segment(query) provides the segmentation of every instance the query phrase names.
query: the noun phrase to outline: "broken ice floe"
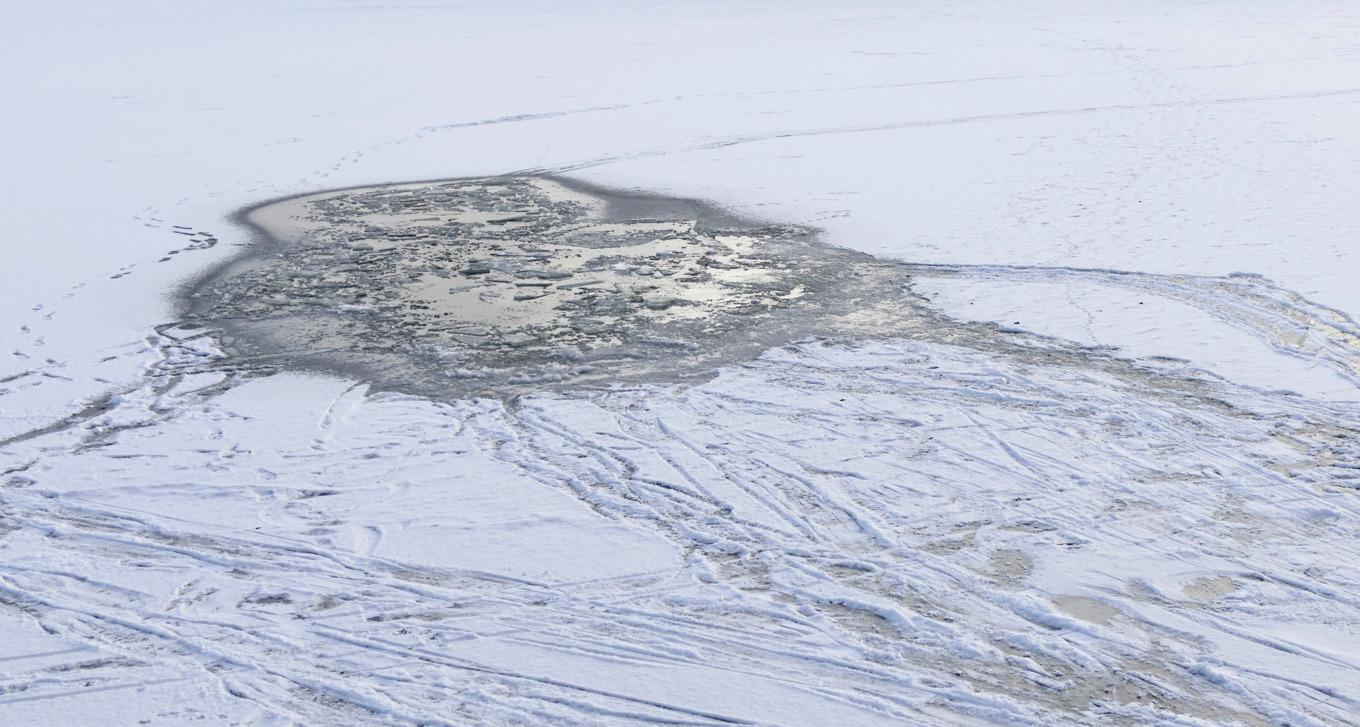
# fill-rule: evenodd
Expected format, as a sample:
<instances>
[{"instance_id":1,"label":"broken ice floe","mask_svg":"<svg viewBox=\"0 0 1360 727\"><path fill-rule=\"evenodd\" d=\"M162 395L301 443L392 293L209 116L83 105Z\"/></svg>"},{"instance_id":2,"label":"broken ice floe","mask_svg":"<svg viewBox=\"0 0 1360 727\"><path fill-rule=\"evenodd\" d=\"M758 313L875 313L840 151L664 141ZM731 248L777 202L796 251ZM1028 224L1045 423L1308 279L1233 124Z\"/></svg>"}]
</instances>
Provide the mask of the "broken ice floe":
<instances>
[{"instance_id":1,"label":"broken ice floe","mask_svg":"<svg viewBox=\"0 0 1360 727\"><path fill-rule=\"evenodd\" d=\"M909 277L902 266L815 242L806 230L746 222L691 200L626 195L542 177L501 177L352 188L273 201L250 209L241 215L265 243L218 269L188 290L188 319L219 327L225 350L242 360L357 375L378 385L423 393L500 394L533 388L695 378L724 364L803 337L830 334L891 334L908 325L915 312L904 289Z\"/></svg>"}]
</instances>

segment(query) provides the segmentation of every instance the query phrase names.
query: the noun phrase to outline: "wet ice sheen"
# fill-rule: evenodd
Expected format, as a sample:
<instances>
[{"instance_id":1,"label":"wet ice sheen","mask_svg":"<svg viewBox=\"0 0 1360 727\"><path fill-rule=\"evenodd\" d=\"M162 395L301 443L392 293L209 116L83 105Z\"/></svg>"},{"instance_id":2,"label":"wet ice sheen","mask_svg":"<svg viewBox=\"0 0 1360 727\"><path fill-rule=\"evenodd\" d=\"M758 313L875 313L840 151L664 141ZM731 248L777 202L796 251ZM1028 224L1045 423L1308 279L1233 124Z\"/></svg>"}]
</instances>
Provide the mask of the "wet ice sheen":
<instances>
[{"instance_id":1,"label":"wet ice sheen","mask_svg":"<svg viewBox=\"0 0 1360 727\"><path fill-rule=\"evenodd\" d=\"M260 235L254 250L214 271L188 290L190 319L222 328L227 350L246 362L358 375L383 387L442 394L500 394L550 386L588 386L620 381L683 380L705 375L720 365L802 338L832 333L882 334L900 330L914 315L904 267L815 242L806 230L743 221L695 201L627 195L548 177L510 177L360 187L277 200L247 210L239 217Z\"/></svg>"}]
</instances>

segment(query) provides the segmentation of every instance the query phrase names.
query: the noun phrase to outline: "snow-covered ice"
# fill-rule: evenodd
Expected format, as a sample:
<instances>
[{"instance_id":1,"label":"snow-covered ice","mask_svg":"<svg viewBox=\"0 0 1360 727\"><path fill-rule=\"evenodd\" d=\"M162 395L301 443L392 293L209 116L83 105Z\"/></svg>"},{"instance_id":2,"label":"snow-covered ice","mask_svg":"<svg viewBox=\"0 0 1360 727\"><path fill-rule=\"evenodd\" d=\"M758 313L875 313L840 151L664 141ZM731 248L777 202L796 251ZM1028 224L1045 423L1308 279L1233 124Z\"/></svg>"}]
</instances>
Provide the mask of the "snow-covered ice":
<instances>
[{"instance_id":1,"label":"snow-covered ice","mask_svg":"<svg viewBox=\"0 0 1360 727\"><path fill-rule=\"evenodd\" d=\"M1355 724L1360 710L1360 220L1360 11L1350 2L1071 3L609 3L245 2L210 6L151 1L121 4L72 1L7 7L0 33L5 230L0 311L0 724L903 724ZM426 396L349 377L244 366L215 340L177 324L176 291L252 242L230 215L270 199L361 185L506 174L550 176L723 206L742 218L820 230L820 241L901 264L923 318L891 336L819 335L729 363L707 380L544 391L503 399Z\"/></svg>"}]
</instances>

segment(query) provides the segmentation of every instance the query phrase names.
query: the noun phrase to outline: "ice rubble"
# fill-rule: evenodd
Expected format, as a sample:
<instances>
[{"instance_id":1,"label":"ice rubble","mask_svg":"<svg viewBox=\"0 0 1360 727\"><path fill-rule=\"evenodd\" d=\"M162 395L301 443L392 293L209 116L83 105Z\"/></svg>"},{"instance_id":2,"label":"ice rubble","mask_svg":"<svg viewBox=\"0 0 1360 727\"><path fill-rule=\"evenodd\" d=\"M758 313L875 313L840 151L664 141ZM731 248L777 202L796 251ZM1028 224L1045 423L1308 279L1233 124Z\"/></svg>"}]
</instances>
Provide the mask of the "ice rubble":
<instances>
[{"instance_id":1,"label":"ice rubble","mask_svg":"<svg viewBox=\"0 0 1360 727\"><path fill-rule=\"evenodd\" d=\"M717 366L756 355L766 348L817 335L889 335L917 324L904 266L817 242L808 231L741 220L698 202L615 191L541 177L509 176L354 188L301 196L254 206L238 216L260 234L257 244L183 289L184 326L215 329L236 364L313 370L357 376L382 387L442 396L508 396L555 386L575 388L652 380L673 382L708 377Z\"/></svg>"}]
</instances>

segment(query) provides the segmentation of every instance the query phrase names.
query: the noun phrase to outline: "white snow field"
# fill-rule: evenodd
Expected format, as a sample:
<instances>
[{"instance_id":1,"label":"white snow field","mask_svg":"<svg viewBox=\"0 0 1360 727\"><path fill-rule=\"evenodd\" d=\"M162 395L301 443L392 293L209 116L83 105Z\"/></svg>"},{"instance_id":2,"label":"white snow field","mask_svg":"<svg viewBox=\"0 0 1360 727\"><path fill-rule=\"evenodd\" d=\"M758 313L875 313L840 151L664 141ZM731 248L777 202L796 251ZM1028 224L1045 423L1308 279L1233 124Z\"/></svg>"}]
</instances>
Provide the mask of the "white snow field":
<instances>
[{"instance_id":1,"label":"white snow field","mask_svg":"<svg viewBox=\"0 0 1360 727\"><path fill-rule=\"evenodd\" d=\"M640 724L1360 724L1360 5L1352 2L596 2L9 2L0 25L3 250L0 289L0 725ZM749 218L820 228L822 241L910 264L913 291L946 317L996 323L960 337L927 327L909 337L808 339L723 368L711 381L533 393L506 401L423 398L302 371L258 376L233 369L209 337L169 336L176 288L252 241L228 216L267 199L359 184L544 172L611 187L708 200Z\"/></svg>"}]
</instances>

